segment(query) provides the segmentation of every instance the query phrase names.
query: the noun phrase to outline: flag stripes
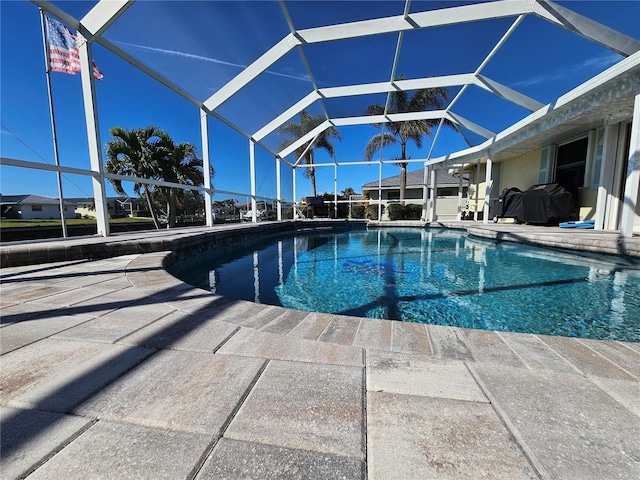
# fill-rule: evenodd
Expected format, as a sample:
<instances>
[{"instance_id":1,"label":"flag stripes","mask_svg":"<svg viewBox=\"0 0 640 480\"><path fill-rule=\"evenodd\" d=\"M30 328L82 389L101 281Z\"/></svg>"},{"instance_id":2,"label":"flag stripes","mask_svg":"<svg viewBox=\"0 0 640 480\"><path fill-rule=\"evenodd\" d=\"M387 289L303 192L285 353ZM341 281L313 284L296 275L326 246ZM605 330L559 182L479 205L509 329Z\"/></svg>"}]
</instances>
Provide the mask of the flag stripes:
<instances>
[{"instance_id":1,"label":"flag stripes","mask_svg":"<svg viewBox=\"0 0 640 480\"><path fill-rule=\"evenodd\" d=\"M70 30L60 22L45 15L46 23L46 42L48 49L48 70L76 75L74 74L81 71L80 63L79 50L77 46L76 36L72 34ZM93 76L98 80L102 80L104 76L93 61Z\"/></svg>"}]
</instances>

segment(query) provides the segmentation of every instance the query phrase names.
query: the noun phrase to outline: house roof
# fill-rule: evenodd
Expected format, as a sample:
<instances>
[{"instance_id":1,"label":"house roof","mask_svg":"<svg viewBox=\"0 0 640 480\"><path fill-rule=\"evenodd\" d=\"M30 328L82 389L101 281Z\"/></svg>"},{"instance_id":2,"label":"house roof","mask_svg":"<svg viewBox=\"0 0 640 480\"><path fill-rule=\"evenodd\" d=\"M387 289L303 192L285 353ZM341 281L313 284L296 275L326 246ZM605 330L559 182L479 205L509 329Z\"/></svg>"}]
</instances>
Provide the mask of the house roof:
<instances>
[{"instance_id":1,"label":"house roof","mask_svg":"<svg viewBox=\"0 0 640 480\"><path fill-rule=\"evenodd\" d=\"M446 170L436 170L436 181L438 187L455 186L459 186L459 178L451 174ZM407 180L406 184L407 188L424 187L424 170L422 169L415 170L407 172ZM383 178L381 183L383 188L399 188L400 184L400 175L396 175L387 178ZM361 185L363 190L378 189L378 180ZM463 177L463 186L468 186L469 182L468 177Z\"/></svg>"},{"instance_id":2,"label":"house roof","mask_svg":"<svg viewBox=\"0 0 640 480\"><path fill-rule=\"evenodd\" d=\"M44 197L38 195L28 194L23 194L21 195L0 195L0 203L5 204L28 204L51 205L59 205L59 200L54 198ZM74 203L70 201L72 199L65 199L65 203L67 204Z\"/></svg>"},{"instance_id":3,"label":"house roof","mask_svg":"<svg viewBox=\"0 0 640 480\"><path fill-rule=\"evenodd\" d=\"M136 203L140 202L140 198L120 197L106 197L107 202L115 201L126 202ZM84 197L66 198L65 196L65 202L76 203L88 203L93 201L93 197Z\"/></svg>"}]
</instances>

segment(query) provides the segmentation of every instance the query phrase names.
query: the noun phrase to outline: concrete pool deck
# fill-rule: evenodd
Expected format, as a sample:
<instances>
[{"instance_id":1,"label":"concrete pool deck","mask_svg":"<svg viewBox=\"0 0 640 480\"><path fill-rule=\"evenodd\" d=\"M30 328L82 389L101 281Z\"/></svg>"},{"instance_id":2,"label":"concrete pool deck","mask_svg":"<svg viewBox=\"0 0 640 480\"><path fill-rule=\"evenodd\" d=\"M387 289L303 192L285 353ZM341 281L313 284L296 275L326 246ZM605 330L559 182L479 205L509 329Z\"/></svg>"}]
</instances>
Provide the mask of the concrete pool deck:
<instances>
[{"instance_id":1,"label":"concrete pool deck","mask_svg":"<svg viewBox=\"0 0 640 480\"><path fill-rule=\"evenodd\" d=\"M78 260L5 267L0 271L2 319L0 334L1 478L217 478L394 479L425 478L598 478L637 478L640 474L640 343L589 340L441 327L305 312L229 299L183 284L163 268L166 252L139 245L144 253L125 252L122 246L151 242L158 249L172 241L196 236L211 229L187 229L178 231L138 232L101 239L96 237L0 246L3 261L13 253L46 262L62 251L77 252L78 245L112 245L118 256L94 260ZM640 252L640 239L634 237L621 244L615 234L505 225L465 224L461 225L502 240L561 242L572 249L575 238L597 250L616 248ZM237 227L221 225L219 231Z\"/></svg>"}]
</instances>

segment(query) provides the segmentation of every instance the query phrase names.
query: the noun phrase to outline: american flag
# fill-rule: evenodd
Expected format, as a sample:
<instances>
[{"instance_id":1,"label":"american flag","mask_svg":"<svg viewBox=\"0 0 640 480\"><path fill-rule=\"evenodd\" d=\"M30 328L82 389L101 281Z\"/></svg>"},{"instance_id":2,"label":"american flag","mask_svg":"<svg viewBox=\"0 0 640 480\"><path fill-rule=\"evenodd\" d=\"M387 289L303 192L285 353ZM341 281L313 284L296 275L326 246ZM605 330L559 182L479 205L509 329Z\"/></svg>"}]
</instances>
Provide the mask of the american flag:
<instances>
[{"instance_id":1,"label":"american flag","mask_svg":"<svg viewBox=\"0 0 640 480\"><path fill-rule=\"evenodd\" d=\"M55 71L70 74L74 74L81 71L78 46L77 48L76 36L71 33L69 29L60 22L45 15L46 21L46 40L48 48L48 67L50 71ZM104 76L93 61L93 71L94 77L98 80L102 80Z\"/></svg>"}]
</instances>

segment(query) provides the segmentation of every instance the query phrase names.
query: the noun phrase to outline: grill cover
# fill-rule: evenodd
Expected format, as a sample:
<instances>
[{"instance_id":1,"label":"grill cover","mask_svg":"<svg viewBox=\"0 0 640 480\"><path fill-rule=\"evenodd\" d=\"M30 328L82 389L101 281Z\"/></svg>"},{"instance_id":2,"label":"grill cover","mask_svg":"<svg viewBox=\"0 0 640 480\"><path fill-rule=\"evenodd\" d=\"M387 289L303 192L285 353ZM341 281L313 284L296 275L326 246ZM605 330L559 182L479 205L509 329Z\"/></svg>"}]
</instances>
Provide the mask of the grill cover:
<instances>
[{"instance_id":1,"label":"grill cover","mask_svg":"<svg viewBox=\"0 0 640 480\"><path fill-rule=\"evenodd\" d=\"M520 215L522 207L522 198L524 193L519 189L515 187L504 190L499 200L498 217L511 217L515 218Z\"/></svg>"},{"instance_id":2,"label":"grill cover","mask_svg":"<svg viewBox=\"0 0 640 480\"><path fill-rule=\"evenodd\" d=\"M559 184L555 183L541 184L530 187L522 196L522 209L516 220L527 223L536 223L543 224L558 223L562 221L571 220L575 215L575 204L573 196L570 192Z\"/></svg>"}]
</instances>

